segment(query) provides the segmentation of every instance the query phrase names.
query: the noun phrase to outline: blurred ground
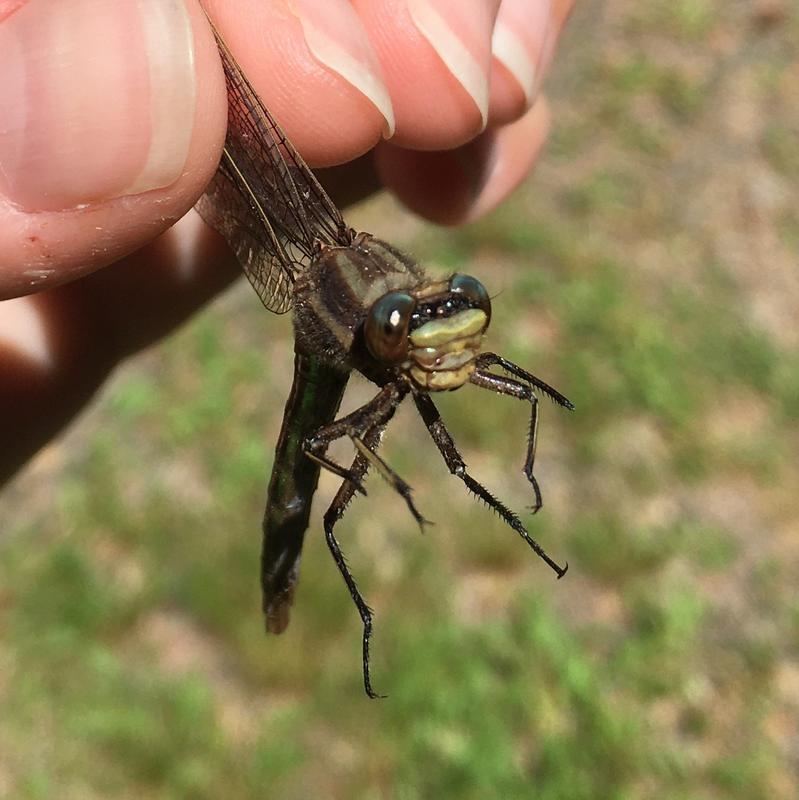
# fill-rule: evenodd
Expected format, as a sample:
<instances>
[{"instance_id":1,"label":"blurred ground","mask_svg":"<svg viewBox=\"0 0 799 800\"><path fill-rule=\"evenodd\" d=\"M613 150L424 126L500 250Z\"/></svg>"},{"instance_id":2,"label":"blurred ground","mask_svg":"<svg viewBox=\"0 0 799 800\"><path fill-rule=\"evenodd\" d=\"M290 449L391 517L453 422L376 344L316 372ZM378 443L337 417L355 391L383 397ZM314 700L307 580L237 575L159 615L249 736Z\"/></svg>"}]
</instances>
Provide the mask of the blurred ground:
<instances>
[{"instance_id":1,"label":"blurred ground","mask_svg":"<svg viewBox=\"0 0 799 800\"><path fill-rule=\"evenodd\" d=\"M549 86L557 130L537 174L497 215L463 230L439 232L409 218L385 198L349 214L352 224L380 232L440 272L456 269L481 276L495 296L490 346L552 382L578 405L571 415L544 403L537 468L546 507L530 524L531 533L572 569L561 582L450 478L409 407L392 424L383 454L414 486L419 509L438 523L422 538L397 499L374 477L340 526L342 544L377 617L373 680L390 699L369 703L361 691L359 621L323 543L320 516L337 485L325 477L317 500L292 625L282 638L263 638L257 586L258 520L289 378L290 321L265 314L247 287L237 288L171 340L125 367L74 429L42 454L3 496L0 567L0 798L209 797L787 798L796 796L799 767L799 490L799 268L799 10L793 1L596 1L581 3ZM521 473L527 410L506 399L464 388L440 404L473 472L519 511L531 497ZM369 394L362 384L347 401L349 408Z\"/></svg>"}]
</instances>

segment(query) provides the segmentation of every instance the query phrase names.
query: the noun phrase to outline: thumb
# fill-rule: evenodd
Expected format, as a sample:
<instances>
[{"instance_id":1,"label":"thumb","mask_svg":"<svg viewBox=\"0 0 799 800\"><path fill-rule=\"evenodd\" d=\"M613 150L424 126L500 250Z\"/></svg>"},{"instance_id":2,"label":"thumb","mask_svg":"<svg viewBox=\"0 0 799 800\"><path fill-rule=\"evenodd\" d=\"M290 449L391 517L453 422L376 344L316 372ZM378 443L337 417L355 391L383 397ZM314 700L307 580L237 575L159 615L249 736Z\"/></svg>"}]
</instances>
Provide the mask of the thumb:
<instances>
[{"instance_id":1,"label":"thumb","mask_svg":"<svg viewBox=\"0 0 799 800\"><path fill-rule=\"evenodd\" d=\"M188 211L215 170L225 130L225 93L214 42L197 0L54 0L16 0L9 5L0 3L0 286L0 298L53 287L104 266L146 244Z\"/></svg>"}]
</instances>

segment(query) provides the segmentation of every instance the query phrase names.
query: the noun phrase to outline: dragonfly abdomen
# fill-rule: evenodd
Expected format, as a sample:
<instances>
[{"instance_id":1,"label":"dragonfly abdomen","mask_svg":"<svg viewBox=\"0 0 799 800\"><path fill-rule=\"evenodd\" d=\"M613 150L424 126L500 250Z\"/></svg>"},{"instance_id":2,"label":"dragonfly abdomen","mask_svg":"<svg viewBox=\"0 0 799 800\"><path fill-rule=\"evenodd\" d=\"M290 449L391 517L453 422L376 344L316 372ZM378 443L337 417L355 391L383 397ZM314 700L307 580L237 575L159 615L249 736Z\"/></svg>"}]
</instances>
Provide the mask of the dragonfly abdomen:
<instances>
[{"instance_id":1,"label":"dragonfly abdomen","mask_svg":"<svg viewBox=\"0 0 799 800\"><path fill-rule=\"evenodd\" d=\"M287 625L295 587L298 579L301 550L320 469L319 464L306 457L304 449L306 438L320 426L331 422L336 415L347 383L348 375L326 367L316 359L297 355L295 359L294 379L276 449L263 524L263 546L261 560L261 579L266 627L269 632L281 633Z\"/></svg>"}]
</instances>

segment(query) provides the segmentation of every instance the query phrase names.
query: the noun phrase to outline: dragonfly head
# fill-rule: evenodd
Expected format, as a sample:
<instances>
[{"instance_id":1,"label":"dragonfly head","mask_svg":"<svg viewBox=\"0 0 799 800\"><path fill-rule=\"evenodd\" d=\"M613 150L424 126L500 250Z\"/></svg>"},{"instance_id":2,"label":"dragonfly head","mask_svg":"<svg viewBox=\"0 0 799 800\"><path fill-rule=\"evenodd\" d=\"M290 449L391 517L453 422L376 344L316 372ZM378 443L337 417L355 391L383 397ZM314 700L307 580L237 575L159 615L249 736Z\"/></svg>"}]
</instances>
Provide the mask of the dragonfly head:
<instances>
[{"instance_id":1,"label":"dragonfly head","mask_svg":"<svg viewBox=\"0 0 799 800\"><path fill-rule=\"evenodd\" d=\"M466 383L474 370L483 335L490 321L491 313L490 299L484 286L474 277L457 273L446 280L427 284L407 291L397 290L385 294L372 305L365 323L364 332L366 345L371 355L382 365L400 367L421 390L440 391L456 389Z\"/></svg>"}]
</instances>

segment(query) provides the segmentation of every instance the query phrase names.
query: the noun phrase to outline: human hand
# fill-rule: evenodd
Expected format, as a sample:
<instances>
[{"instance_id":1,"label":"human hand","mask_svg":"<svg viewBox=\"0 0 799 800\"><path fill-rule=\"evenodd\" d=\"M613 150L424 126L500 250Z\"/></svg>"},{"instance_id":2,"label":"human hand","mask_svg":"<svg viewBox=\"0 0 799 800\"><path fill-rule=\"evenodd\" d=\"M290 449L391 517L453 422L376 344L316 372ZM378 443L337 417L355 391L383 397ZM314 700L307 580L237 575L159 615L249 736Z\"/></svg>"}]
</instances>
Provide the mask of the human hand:
<instances>
[{"instance_id":1,"label":"human hand","mask_svg":"<svg viewBox=\"0 0 799 800\"><path fill-rule=\"evenodd\" d=\"M0 0L0 213L0 334L0 483L62 427L91 396L119 360L170 331L231 281L238 272L222 242L189 211L215 170L225 133L225 89L214 40L198 0L116 0ZM356 158L374 148L376 176L413 210L437 222L454 223L475 218L496 205L522 180L540 151L550 120L538 89L573 0L331 0L206 0L206 7L259 94L311 166L351 162L331 176L334 199L353 186L374 186L372 160Z\"/></svg>"}]
</instances>

